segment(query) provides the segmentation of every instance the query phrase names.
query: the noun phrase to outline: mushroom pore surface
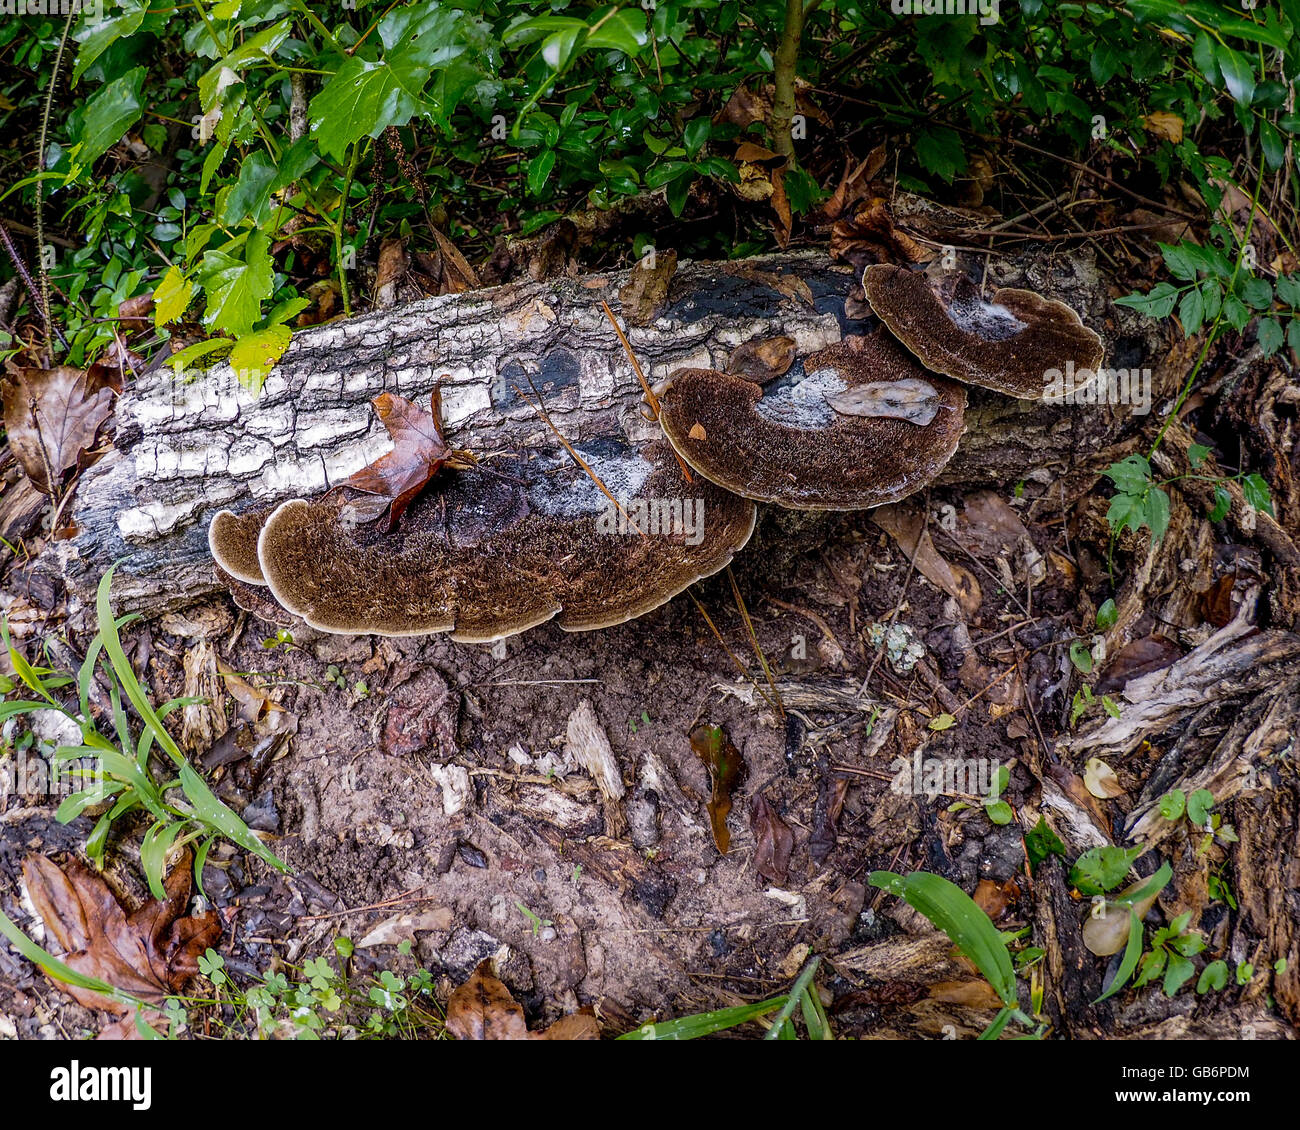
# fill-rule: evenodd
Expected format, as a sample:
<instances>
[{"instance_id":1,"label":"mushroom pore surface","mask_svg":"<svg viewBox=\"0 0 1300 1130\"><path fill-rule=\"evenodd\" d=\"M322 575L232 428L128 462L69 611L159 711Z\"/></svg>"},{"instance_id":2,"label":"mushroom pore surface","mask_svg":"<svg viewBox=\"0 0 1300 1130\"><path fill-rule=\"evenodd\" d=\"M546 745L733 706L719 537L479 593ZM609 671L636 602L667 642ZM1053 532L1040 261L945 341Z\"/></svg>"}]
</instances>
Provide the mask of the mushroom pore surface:
<instances>
[{"instance_id":1,"label":"mushroom pore surface","mask_svg":"<svg viewBox=\"0 0 1300 1130\"><path fill-rule=\"evenodd\" d=\"M910 354L884 332L838 344L807 357L801 370L764 390L749 380L710 370L688 369L675 372L662 400L660 423L666 436L685 461L702 476L745 497L803 510L846 510L868 508L898 500L929 484L953 455L962 432L966 394L961 385L926 372ZM867 399L881 403L876 415L835 409L865 386L872 386ZM927 400L926 410L910 414L891 405L887 385L898 383L902 400Z\"/></svg>"},{"instance_id":2,"label":"mushroom pore surface","mask_svg":"<svg viewBox=\"0 0 1300 1130\"><path fill-rule=\"evenodd\" d=\"M1098 371L1104 352L1100 337L1084 325L1076 312L1065 304L1025 290L1006 288L995 291L990 301L982 298L977 285L963 274L946 276L937 289L924 274L897 265L873 264L864 271L863 286L872 309L893 334L930 370L972 384L1024 399L1039 399L1048 391L1051 370Z\"/></svg>"}]
</instances>

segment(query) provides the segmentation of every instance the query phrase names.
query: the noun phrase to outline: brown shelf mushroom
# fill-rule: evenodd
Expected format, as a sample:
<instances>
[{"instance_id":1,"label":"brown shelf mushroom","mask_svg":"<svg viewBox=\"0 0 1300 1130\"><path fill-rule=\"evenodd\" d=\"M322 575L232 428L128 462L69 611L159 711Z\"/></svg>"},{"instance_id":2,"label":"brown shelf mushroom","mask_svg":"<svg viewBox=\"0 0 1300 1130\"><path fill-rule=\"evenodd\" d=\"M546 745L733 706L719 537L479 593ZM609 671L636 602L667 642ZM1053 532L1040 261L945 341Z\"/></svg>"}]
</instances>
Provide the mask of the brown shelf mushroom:
<instances>
[{"instance_id":1,"label":"brown shelf mushroom","mask_svg":"<svg viewBox=\"0 0 1300 1130\"><path fill-rule=\"evenodd\" d=\"M229 510L219 511L210 522L208 538L210 551L219 570L245 585L265 586L266 582L257 557L257 544L261 529L269 511L264 508L237 514Z\"/></svg>"},{"instance_id":2,"label":"brown shelf mushroom","mask_svg":"<svg viewBox=\"0 0 1300 1130\"><path fill-rule=\"evenodd\" d=\"M674 372L662 399L660 426L678 453L701 476L747 498L808 510L860 510L899 500L931 482L955 452L962 431L966 392L960 385L927 372L895 341L882 331L868 337L834 345L805 359L800 378L785 378L763 389L749 379L710 370L690 369Z\"/></svg>"},{"instance_id":3,"label":"brown shelf mushroom","mask_svg":"<svg viewBox=\"0 0 1300 1130\"><path fill-rule=\"evenodd\" d=\"M412 502L392 532L384 521L356 522L338 496L317 502L291 499L267 517L257 541L258 568L278 603L319 630L343 634L417 635L445 631L460 641L485 642L515 634L555 617L562 629L579 631L615 625L656 608L696 581L723 568L751 534L756 516L753 504L703 481L687 484L668 445L657 441L639 451L612 439L577 446L580 455L623 506L621 514L590 477L563 451L492 462L495 475L473 470L445 474ZM236 528L225 518L222 533L232 535Z\"/></svg>"},{"instance_id":4,"label":"brown shelf mushroom","mask_svg":"<svg viewBox=\"0 0 1300 1130\"><path fill-rule=\"evenodd\" d=\"M897 265L875 264L867 267L862 281L868 302L886 327L931 371L1022 399L1040 399L1048 392L1050 370L1096 373L1104 355L1102 341L1067 304L1024 290L1007 288L994 291L991 300L982 299L978 286L963 274L950 274L936 288L924 274Z\"/></svg>"}]
</instances>

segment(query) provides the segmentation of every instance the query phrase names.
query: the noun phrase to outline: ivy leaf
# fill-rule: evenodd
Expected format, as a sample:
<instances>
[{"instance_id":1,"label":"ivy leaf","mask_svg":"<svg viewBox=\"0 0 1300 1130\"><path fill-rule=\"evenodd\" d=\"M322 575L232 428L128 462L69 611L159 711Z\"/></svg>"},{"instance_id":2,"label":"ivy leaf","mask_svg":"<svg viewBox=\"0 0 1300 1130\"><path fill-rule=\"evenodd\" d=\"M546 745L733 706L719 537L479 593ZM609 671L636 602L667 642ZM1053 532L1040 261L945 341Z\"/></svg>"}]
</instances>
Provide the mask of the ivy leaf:
<instances>
[{"instance_id":1,"label":"ivy leaf","mask_svg":"<svg viewBox=\"0 0 1300 1130\"><path fill-rule=\"evenodd\" d=\"M1168 821L1176 821L1184 814L1186 807L1186 794L1180 789L1173 789L1161 797L1158 805L1161 816Z\"/></svg>"},{"instance_id":2,"label":"ivy leaf","mask_svg":"<svg viewBox=\"0 0 1300 1130\"><path fill-rule=\"evenodd\" d=\"M1038 822L1025 836L1026 850L1031 872L1035 871L1039 864L1053 854L1065 857L1065 845L1047 823L1044 817L1040 815Z\"/></svg>"},{"instance_id":3,"label":"ivy leaf","mask_svg":"<svg viewBox=\"0 0 1300 1130\"><path fill-rule=\"evenodd\" d=\"M143 111L142 88L146 73L145 67L136 67L101 88L87 102L82 119L76 158L77 165L87 168L111 146L121 139L129 127L139 119Z\"/></svg>"},{"instance_id":4,"label":"ivy leaf","mask_svg":"<svg viewBox=\"0 0 1300 1130\"><path fill-rule=\"evenodd\" d=\"M1242 479L1242 488L1245 499L1254 509L1264 512L1271 517L1275 517L1271 497L1271 490L1266 480L1257 473L1251 473Z\"/></svg>"},{"instance_id":5,"label":"ivy leaf","mask_svg":"<svg viewBox=\"0 0 1300 1130\"><path fill-rule=\"evenodd\" d=\"M1207 789L1198 789L1187 798L1186 813L1188 818L1197 828L1204 828L1209 818L1210 811L1214 804L1214 795Z\"/></svg>"},{"instance_id":6,"label":"ivy leaf","mask_svg":"<svg viewBox=\"0 0 1300 1130\"><path fill-rule=\"evenodd\" d=\"M1199 468L1211 452L1211 448L1205 445L1193 443L1188 446L1188 459L1190 467L1195 470Z\"/></svg>"}]
</instances>

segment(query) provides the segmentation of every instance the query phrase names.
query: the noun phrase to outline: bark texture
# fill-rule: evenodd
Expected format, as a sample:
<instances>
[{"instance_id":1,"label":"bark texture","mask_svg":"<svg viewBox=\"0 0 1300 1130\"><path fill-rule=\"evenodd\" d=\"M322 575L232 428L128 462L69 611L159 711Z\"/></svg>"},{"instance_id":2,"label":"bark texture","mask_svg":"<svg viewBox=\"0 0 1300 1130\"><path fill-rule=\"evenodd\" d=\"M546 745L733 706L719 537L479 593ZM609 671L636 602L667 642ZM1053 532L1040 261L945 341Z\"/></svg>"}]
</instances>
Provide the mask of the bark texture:
<instances>
[{"instance_id":1,"label":"bark texture","mask_svg":"<svg viewBox=\"0 0 1300 1130\"><path fill-rule=\"evenodd\" d=\"M102 571L122 557L115 582L116 606L150 615L179 608L218 588L206 544L207 524L216 510L317 494L379 455L389 443L368 402L384 390L422 401L439 380L451 442L481 453L555 441L528 401L539 391L555 424L570 441L619 432L637 440L657 427L640 417L641 391L600 303L606 299L617 314L624 274L530 281L419 302L299 332L258 398L246 392L226 365L181 381L165 368L143 378L118 401L111 452L81 476L72 510L77 536L50 546L41 565L64 578L74 621L82 618ZM801 253L729 263L684 263L677 271L664 309L648 325L628 327L632 345L652 382L683 366L722 367L735 346L756 338L789 334L802 356L875 325L845 316L852 275L820 253ZM1008 483L1042 468L1072 467L1142 424L1129 406L1034 405L972 389L967 430L946 481ZM1107 340L1107 364L1153 366L1156 397L1180 377L1146 322L1110 304L1104 280L1082 256L1042 254L1016 261L988 261L986 286L1020 285L1069 301Z\"/></svg>"}]
</instances>

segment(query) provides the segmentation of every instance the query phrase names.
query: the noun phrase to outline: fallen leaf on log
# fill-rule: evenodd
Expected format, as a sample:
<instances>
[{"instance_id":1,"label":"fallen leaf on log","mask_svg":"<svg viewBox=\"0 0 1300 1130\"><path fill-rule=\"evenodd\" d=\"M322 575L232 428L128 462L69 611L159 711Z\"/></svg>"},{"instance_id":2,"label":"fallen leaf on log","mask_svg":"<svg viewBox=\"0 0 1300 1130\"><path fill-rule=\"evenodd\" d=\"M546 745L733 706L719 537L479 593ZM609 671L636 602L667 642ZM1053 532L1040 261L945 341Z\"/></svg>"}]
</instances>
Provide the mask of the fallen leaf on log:
<instances>
[{"instance_id":1,"label":"fallen leaf on log","mask_svg":"<svg viewBox=\"0 0 1300 1130\"><path fill-rule=\"evenodd\" d=\"M784 886L787 880L791 854L793 847L793 834L790 828L774 810L762 794L757 792L752 798L750 808L750 821L756 844L754 859L755 868L758 874L779 886Z\"/></svg>"},{"instance_id":2,"label":"fallen leaf on log","mask_svg":"<svg viewBox=\"0 0 1300 1130\"><path fill-rule=\"evenodd\" d=\"M729 848L730 835L725 822L732 806L731 794L740 780L744 770L743 758L722 727L705 724L694 726L690 733L691 746L709 771L712 787L712 795L706 806L710 819L714 842L719 852L725 855Z\"/></svg>"},{"instance_id":3,"label":"fallen leaf on log","mask_svg":"<svg viewBox=\"0 0 1300 1130\"><path fill-rule=\"evenodd\" d=\"M191 857L187 850L164 881L165 900L150 899L133 912L126 911L101 877L74 859L63 870L45 856L33 855L23 861L23 873L29 897L62 955L61 960L77 972L96 978L145 1001L156 1002L181 991L198 972L198 958L221 937L221 924L213 909L196 916L180 917L191 895ZM122 1014L131 1011L131 1006L88 989L58 983L84 1007Z\"/></svg>"},{"instance_id":4,"label":"fallen leaf on log","mask_svg":"<svg viewBox=\"0 0 1300 1130\"><path fill-rule=\"evenodd\" d=\"M1108 693L1121 689L1132 679L1167 667L1183 657L1182 649L1170 639L1156 633L1132 641L1115 653L1095 687L1097 693Z\"/></svg>"},{"instance_id":5,"label":"fallen leaf on log","mask_svg":"<svg viewBox=\"0 0 1300 1130\"><path fill-rule=\"evenodd\" d=\"M65 473L77 465L86 452L93 447L98 430L111 412L112 390L76 368L62 366L50 370L20 369L3 382L3 418L11 450L32 482L49 495Z\"/></svg>"},{"instance_id":6,"label":"fallen leaf on log","mask_svg":"<svg viewBox=\"0 0 1300 1130\"><path fill-rule=\"evenodd\" d=\"M814 862L820 863L825 860L836 845L838 834L838 822L843 809L849 783L847 777L837 777L830 779L823 773L819 786L817 799L814 806L813 829L809 842L809 853Z\"/></svg>"},{"instance_id":7,"label":"fallen leaf on log","mask_svg":"<svg viewBox=\"0 0 1300 1130\"><path fill-rule=\"evenodd\" d=\"M426 411L397 394L383 393L373 399L372 406L393 440L395 448L338 484L335 489L348 488L386 500L389 505L388 529L392 529L413 500L445 466L462 464L464 455L448 447L442 432L440 417L440 390L436 385L431 395L431 411Z\"/></svg>"},{"instance_id":8,"label":"fallen leaf on log","mask_svg":"<svg viewBox=\"0 0 1300 1130\"><path fill-rule=\"evenodd\" d=\"M1097 758L1090 758L1085 765L1083 779L1088 792L1099 799L1109 799L1123 795L1124 791L1113 769L1105 762Z\"/></svg>"},{"instance_id":9,"label":"fallen leaf on log","mask_svg":"<svg viewBox=\"0 0 1300 1130\"><path fill-rule=\"evenodd\" d=\"M451 994L446 1008L446 1029L459 1040L599 1040L599 1026L594 1016L580 1012L563 1017L541 1032L528 1032L522 1008L514 999L505 985L495 976L490 959L480 963L468 980Z\"/></svg>"}]
</instances>

